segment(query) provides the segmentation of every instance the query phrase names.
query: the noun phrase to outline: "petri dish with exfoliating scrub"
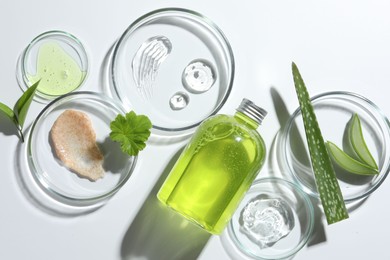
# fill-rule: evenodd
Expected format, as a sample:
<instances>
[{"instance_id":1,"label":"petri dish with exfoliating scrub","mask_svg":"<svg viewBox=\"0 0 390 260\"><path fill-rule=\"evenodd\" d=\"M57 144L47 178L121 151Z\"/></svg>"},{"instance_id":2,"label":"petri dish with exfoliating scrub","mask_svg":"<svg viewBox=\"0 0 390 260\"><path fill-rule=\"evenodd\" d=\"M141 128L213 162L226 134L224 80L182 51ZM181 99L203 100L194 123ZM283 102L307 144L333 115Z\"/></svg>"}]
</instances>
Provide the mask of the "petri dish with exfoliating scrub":
<instances>
[{"instance_id":1,"label":"petri dish with exfoliating scrub","mask_svg":"<svg viewBox=\"0 0 390 260\"><path fill-rule=\"evenodd\" d=\"M109 137L111 131L110 122L119 114L124 114L125 110L121 104L99 93L84 91L76 91L61 96L48 104L37 117L30 128L27 145L26 155L30 172L38 186L50 197L63 204L78 207L83 207L100 204L113 195L125 184L130 177L136 164L137 157L127 155L122 152L118 143L112 141ZM53 133L54 125L60 116L67 111L76 111L82 113L88 117L94 132L94 141L102 154L101 167L104 173L96 180L91 180L80 175L75 171L75 167L65 163L59 156L54 143ZM91 153L82 153L77 159L76 163L86 167L91 163ZM79 148L72 140L78 138L85 141L84 135L79 134L65 137L62 146L69 145ZM79 150L60 149L70 154ZM80 120L74 123L79 124ZM66 131L72 132L68 128Z\"/></svg>"},{"instance_id":2,"label":"petri dish with exfoliating scrub","mask_svg":"<svg viewBox=\"0 0 390 260\"><path fill-rule=\"evenodd\" d=\"M18 75L19 83L24 91L36 82L40 80L40 82L36 92L35 99L44 103L52 100L62 95L69 93L78 89L82 86L85 81L88 71L88 58L84 47L80 40L71 34L61 31L47 31L34 38L21 54L18 63Z\"/></svg>"}]
</instances>

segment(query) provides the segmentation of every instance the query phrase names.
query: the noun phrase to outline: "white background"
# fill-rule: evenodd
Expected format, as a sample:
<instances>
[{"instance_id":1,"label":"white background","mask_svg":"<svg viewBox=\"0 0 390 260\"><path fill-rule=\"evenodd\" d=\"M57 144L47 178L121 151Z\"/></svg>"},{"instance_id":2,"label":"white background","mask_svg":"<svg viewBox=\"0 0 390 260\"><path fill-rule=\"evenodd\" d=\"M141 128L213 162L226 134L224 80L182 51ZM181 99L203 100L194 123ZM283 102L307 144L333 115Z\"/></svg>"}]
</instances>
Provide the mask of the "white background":
<instances>
[{"instance_id":1,"label":"white background","mask_svg":"<svg viewBox=\"0 0 390 260\"><path fill-rule=\"evenodd\" d=\"M233 90L221 112L232 113L243 97L247 97L268 110L269 114L259 129L272 155L272 145L281 125L276 112L285 107L291 113L298 105L295 95L291 73L291 61L296 61L303 75L311 95L333 90L347 90L361 94L376 103L386 115L390 115L390 2L385 0L321 0L317 1L303 0L268 1L260 0L228 1L215 0L169 1L154 0L134 1L130 0L96 1L0 0L0 66L1 70L0 101L12 107L22 92L17 83L15 75L17 59L22 51L33 38L42 32L55 29L67 31L77 36L85 44L90 60L90 72L83 90L99 91L101 83L101 68L107 53L120 35L133 21L143 14L162 7L180 7L195 10L210 18L222 29L232 46L236 63L236 70ZM162 145L150 144L141 154L133 175L123 188L102 207L87 214L72 215L56 214L41 205L31 196L22 180L30 173L18 170L18 155L22 147L12 125L0 114L0 259L201 259L205 260L218 259L240 258L220 237L207 235L159 206L155 198L156 191L164 178L176 154L187 140ZM293 259L390 259L389 245L388 241L390 184L388 180L359 207L350 214L350 219L316 231L316 240L297 254ZM27 117L26 130L44 106L34 101ZM265 175L275 167L270 155L260 175Z\"/></svg>"}]
</instances>

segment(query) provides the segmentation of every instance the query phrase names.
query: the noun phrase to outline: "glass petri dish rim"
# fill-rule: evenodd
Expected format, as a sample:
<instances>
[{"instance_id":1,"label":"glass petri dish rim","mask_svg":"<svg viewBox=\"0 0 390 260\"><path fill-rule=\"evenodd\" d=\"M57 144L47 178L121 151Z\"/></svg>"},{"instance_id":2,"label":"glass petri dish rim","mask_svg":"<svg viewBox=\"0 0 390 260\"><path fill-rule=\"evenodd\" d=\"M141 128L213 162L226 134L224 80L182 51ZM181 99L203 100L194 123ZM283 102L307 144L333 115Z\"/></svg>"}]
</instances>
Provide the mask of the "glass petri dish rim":
<instances>
[{"instance_id":1,"label":"glass petri dish rim","mask_svg":"<svg viewBox=\"0 0 390 260\"><path fill-rule=\"evenodd\" d=\"M225 46L226 50L225 50L228 55L229 63L231 69L231 73L229 82L226 93L219 103L210 114L209 116L215 115L222 107L226 102L231 92L233 84L235 71L235 63L232 49L230 44L227 38L221 29L211 20L207 17L195 11L189 9L181 8L170 7L168 8L163 8L154 10L143 15L138 18L132 23L131 23L120 37L116 43L113 51L110 69L110 79L113 85L116 96L120 97L119 96L118 87L114 76L116 68L115 67L115 63L118 52L121 45L126 39L129 33L139 26L138 25L143 23L148 20L154 18L155 16L162 15L166 13L170 13L179 14L183 16L192 16L197 18L201 20L216 32L218 37L220 41ZM201 121L190 125L185 127L171 128L164 127L158 126L153 124L153 128L158 131L172 133L179 133L188 131L200 125Z\"/></svg>"},{"instance_id":2,"label":"glass petri dish rim","mask_svg":"<svg viewBox=\"0 0 390 260\"><path fill-rule=\"evenodd\" d=\"M296 247L292 250L285 253L278 255L276 259L275 256L271 257L266 257L257 255L247 250L247 249L238 239L234 230L232 220L230 220L228 227L228 232L229 236L233 239L233 242L237 245L241 252L257 260L266 260L281 259L285 259L294 255L300 251L306 244L310 238L312 233L314 229L314 219L315 217L314 208L309 197L307 195L297 184L288 180L277 177L264 177L266 178L261 178L254 181L249 190L257 188L254 186L269 182L272 183L278 183L283 185L293 190L299 194L307 208L308 219L310 222L306 231L304 237Z\"/></svg>"},{"instance_id":3,"label":"glass petri dish rim","mask_svg":"<svg viewBox=\"0 0 390 260\"><path fill-rule=\"evenodd\" d=\"M285 126L281 130L280 135L280 139L279 148L282 154L281 160L284 167L290 174L293 178L296 183L300 186L302 190L311 196L315 198L319 199L319 194L313 191L305 185L301 183L289 164L286 151L287 147L287 138L288 134L293 122L297 116L302 112L299 106L289 118ZM385 130L390 136L390 122L386 116L380 108L373 102L367 98L359 94L353 92L345 91L330 91L315 95L310 99L313 104L318 100L325 98L338 97L351 97L361 101L378 114L386 128ZM390 169L390 161L385 165L380 173L382 176L378 182L365 192L361 194L354 197L348 198L344 198L344 201L347 203L353 202L365 198L374 192L384 181L387 177L389 173Z\"/></svg>"},{"instance_id":4,"label":"glass petri dish rim","mask_svg":"<svg viewBox=\"0 0 390 260\"><path fill-rule=\"evenodd\" d=\"M116 193L127 181L131 177L137 162L138 156L133 156L132 158L133 162L129 168L126 176L112 189L100 195L87 198L74 198L70 196L67 196L51 188L50 184L41 174L42 170L34 161L32 154L32 139L34 131L40 121L44 116L52 111L57 103L62 100L71 99L75 96L84 97L102 102L105 104L109 104L115 108L119 112L125 113L125 110L120 103L100 93L89 91L76 91L61 96L53 100L46 106L43 109L38 115L31 126L29 133L27 144L27 155L29 168L34 178L40 186L44 188L46 192L62 201L69 202L75 206L88 206L100 202Z\"/></svg>"},{"instance_id":5,"label":"glass petri dish rim","mask_svg":"<svg viewBox=\"0 0 390 260\"><path fill-rule=\"evenodd\" d=\"M20 63L19 67L20 73L19 77L22 78L18 81L20 81L23 92L29 87L29 81L26 75L27 75L26 63L27 55L34 46L38 42L43 39L53 36L58 36L67 38L76 45L71 47L76 51L79 57L82 64L85 68L85 75L83 79L79 85L74 91L80 88L86 81L87 77L89 73L89 58L85 48L83 44L77 37L70 33L60 30L50 30L42 33L35 37L27 46L23 51L20 58ZM37 91L36 97L39 98L39 101L50 101L56 99L60 95L52 95L44 93ZM77 46L77 48L74 47ZM77 50L80 49L80 51Z\"/></svg>"}]
</instances>

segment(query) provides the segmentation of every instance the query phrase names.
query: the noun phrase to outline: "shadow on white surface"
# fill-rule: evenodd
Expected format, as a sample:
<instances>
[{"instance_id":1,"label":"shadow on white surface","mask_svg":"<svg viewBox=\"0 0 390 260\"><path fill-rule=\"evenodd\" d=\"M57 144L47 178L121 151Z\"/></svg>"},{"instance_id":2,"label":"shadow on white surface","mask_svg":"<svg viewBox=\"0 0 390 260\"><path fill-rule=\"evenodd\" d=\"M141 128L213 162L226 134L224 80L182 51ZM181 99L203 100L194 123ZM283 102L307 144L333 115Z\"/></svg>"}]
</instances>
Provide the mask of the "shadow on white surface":
<instances>
[{"instance_id":1,"label":"shadow on white surface","mask_svg":"<svg viewBox=\"0 0 390 260\"><path fill-rule=\"evenodd\" d=\"M16 128L14 124L4 113L0 111L0 133L2 133L7 136L14 135L18 135L17 129Z\"/></svg>"},{"instance_id":2,"label":"shadow on white surface","mask_svg":"<svg viewBox=\"0 0 390 260\"><path fill-rule=\"evenodd\" d=\"M181 149L174 157L167 166L132 223L124 236L121 247L121 256L123 260L152 260L156 259L161 260L189 260L198 258L211 235L199 227L193 224L158 201L157 197L157 193L161 186L177 159L181 151Z\"/></svg>"}]
</instances>

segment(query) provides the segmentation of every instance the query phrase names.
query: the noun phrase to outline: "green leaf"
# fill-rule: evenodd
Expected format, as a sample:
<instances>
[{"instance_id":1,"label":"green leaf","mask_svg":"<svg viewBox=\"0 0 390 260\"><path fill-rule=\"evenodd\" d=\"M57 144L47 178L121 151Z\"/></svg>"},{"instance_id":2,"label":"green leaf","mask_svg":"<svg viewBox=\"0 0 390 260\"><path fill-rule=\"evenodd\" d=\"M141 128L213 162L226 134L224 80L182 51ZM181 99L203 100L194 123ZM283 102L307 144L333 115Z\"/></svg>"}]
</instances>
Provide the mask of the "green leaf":
<instances>
[{"instance_id":1,"label":"green leaf","mask_svg":"<svg viewBox=\"0 0 390 260\"><path fill-rule=\"evenodd\" d=\"M151 134L150 130L152 126L152 124L148 117L143 115L136 115L135 111L131 111L124 116L118 114L114 121L111 122L110 127L111 129L110 138L114 141L119 143L123 152L131 156L138 155L139 151L143 150L146 146L146 142Z\"/></svg>"},{"instance_id":2,"label":"green leaf","mask_svg":"<svg viewBox=\"0 0 390 260\"><path fill-rule=\"evenodd\" d=\"M362 175L375 175L379 173L376 169L368 165L354 159L333 143L328 141L327 143L327 147L330 154L335 162L341 167L349 172Z\"/></svg>"},{"instance_id":3,"label":"green leaf","mask_svg":"<svg viewBox=\"0 0 390 260\"><path fill-rule=\"evenodd\" d=\"M328 224L331 224L348 218L348 214L338 181L336 177L330 157L326 148L324 140L312 105L310 99L306 86L295 63L292 63L292 68L294 83L302 114L305 131L311 159L312 166L317 187Z\"/></svg>"},{"instance_id":4,"label":"green leaf","mask_svg":"<svg viewBox=\"0 0 390 260\"><path fill-rule=\"evenodd\" d=\"M0 102L0 111L4 112L2 113L4 114L11 120L13 121L14 119L14 114L13 110L6 105Z\"/></svg>"},{"instance_id":5,"label":"green leaf","mask_svg":"<svg viewBox=\"0 0 390 260\"><path fill-rule=\"evenodd\" d=\"M358 115L354 114L352 118L352 122L349 126L349 137L350 143L351 143L355 153L357 154L361 162L366 164L371 167L377 170L378 170L378 167L373 157L368 148L363 135L360 119Z\"/></svg>"},{"instance_id":6,"label":"green leaf","mask_svg":"<svg viewBox=\"0 0 390 260\"><path fill-rule=\"evenodd\" d=\"M24 124L27 113L31 103L35 94L35 92L38 86L40 81L38 81L35 83L25 91L21 97L19 98L14 107L14 112L16 119L16 120L20 127L20 129L22 129Z\"/></svg>"}]
</instances>

